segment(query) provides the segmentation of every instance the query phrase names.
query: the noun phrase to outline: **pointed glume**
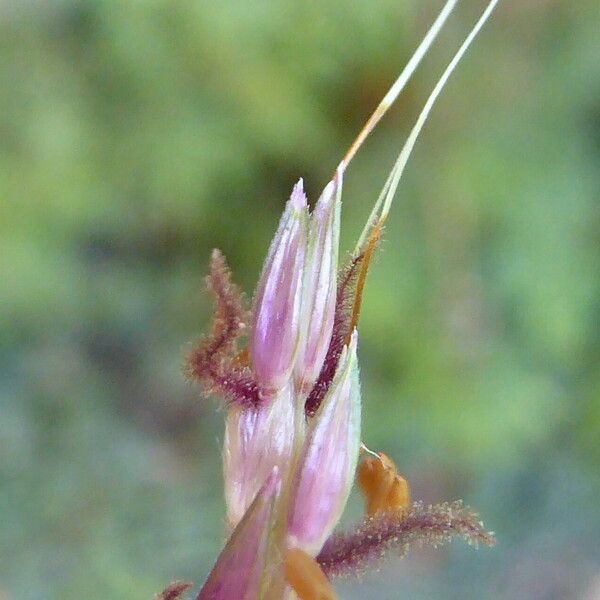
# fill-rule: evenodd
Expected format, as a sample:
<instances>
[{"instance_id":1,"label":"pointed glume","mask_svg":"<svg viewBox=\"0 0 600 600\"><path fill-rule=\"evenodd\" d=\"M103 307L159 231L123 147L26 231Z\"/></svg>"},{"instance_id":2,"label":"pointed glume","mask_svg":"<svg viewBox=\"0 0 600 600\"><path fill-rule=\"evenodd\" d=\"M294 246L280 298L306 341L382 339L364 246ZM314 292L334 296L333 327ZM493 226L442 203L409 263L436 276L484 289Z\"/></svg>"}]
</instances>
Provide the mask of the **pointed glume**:
<instances>
[{"instance_id":1,"label":"pointed glume","mask_svg":"<svg viewBox=\"0 0 600 600\"><path fill-rule=\"evenodd\" d=\"M211 257L210 272L206 279L207 287L214 297L215 307L211 333L200 341L187 358L186 372L189 377L200 382L208 393L218 392L224 395L229 403L250 407L257 407L260 403L260 391L249 369L237 360L237 340L245 328L248 315L244 309L242 295L237 286L231 282L231 275L223 255L218 250L214 250Z\"/></svg>"},{"instance_id":2,"label":"pointed glume","mask_svg":"<svg viewBox=\"0 0 600 600\"><path fill-rule=\"evenodd\" d=\"M454 537L460 537L472 545L482 544L491 547L496 543L493 534L485 531L478 515L459 501L427 506L420 502L415 502L406 516L385 514L365 520L354 532L334 535L327 542L316 559L327 577L359 576L370 570L376 569L389 553L394 552L402 556L407 552L409 545L413 543L437 546L448 542Z\"/></svg>"}]
</instances>

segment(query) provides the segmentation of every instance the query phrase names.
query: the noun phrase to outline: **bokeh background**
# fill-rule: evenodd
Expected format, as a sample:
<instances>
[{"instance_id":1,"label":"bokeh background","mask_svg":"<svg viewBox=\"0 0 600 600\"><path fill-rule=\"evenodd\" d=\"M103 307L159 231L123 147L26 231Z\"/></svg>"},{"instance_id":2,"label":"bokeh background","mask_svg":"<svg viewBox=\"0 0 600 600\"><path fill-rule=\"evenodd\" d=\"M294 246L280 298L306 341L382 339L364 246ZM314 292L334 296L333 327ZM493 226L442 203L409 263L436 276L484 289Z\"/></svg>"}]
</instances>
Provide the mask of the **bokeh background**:
<instances>
[{"instance_id":1,"label":"bokeh background","mask_svg":"<svg viewBox=\"0 0 600 600\"><path fill-rule=\"evenodd\" d=\"M314 200L370 111L396 76L441 5L441 0L268 1L2 0L0 14L0 599L147 599L175 577L201 583L224 540L220 465L223 413L182 378L182 353L209 323L210 303L202 284L210 249L223 249L241 285L251 294L284 201L299 175ZM382 249L370 273L361 322L361 350L365 443L390 454L413 485L414 495L429 502L461 498L478 509L498 538L497 548L475 551L458 541L441 551L419 550L361 581L339 585L342 598L589 600L600 598L600 272L600 71L599 6L596 0L504 0L442 95L415 150L391 216ZM346 177L342 249L350 250L394 159L432 84L483 6L480 0L464 0L405 93L354 161ZM360 513L359 497L351 498L350 519Z\"/></svg>"}]
</instances>

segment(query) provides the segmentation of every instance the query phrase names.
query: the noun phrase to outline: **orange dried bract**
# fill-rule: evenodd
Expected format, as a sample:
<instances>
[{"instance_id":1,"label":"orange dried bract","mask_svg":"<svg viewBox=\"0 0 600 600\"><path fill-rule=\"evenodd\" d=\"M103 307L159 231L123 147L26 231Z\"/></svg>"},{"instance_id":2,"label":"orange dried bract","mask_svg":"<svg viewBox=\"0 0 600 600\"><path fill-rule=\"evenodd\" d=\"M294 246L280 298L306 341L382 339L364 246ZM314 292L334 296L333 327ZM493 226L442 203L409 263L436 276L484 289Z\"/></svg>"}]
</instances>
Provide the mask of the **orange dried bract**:
<instances>
[{"instance_id":1,"label":"orange dried bract","mask_svg":"<svg viewBox=\"0 0 600 600\"><path fill-rule=\"evenodd\" d=\"M345 345L349 344L350 338L355 327L357 326L362 303L362 296L367 275L374 251L380 238L382 231L382 222L378 221L374 225L364 250L356 285L349 329L345 339Z\"/></svg>"},{"instance_id":2,"label":"orange dried bract","mask_svg":"<svg viewBox=\"0 0 600 600\"><path fill-rule=\"evenodd\" d=\"M405 512L410 504L410 491L407 481L397 473L396 467L392 460L383 453L379 453L377 458L370 457L364 460L358 467L357 482L365 498L367 516L372 517L379 513L386 512L401 513Z\"/></svg>"},{"instance_id":3,"label":"orange dried bract","mask_svg":"<svg viewBox=\"0 0 600 600\"><path fill-rule=\"evenodd\" d=\"M410 492L408 483L404 478L397 474L388 495L388 506L397 511L403 513L407 510L410 504Z\"/></svg>"},{"instance_id":4,"label":"orange dried bract","mask_svg":"<svg viewBox=\"0 0 600 600\"><path fill-rule=\"evenodd\" d=\"M288 583L301 600L336 600L336 596L328 579L315 559L302 550L296 548L287 550L285 560L285 576Z\"/></svg>"}]
</instances>

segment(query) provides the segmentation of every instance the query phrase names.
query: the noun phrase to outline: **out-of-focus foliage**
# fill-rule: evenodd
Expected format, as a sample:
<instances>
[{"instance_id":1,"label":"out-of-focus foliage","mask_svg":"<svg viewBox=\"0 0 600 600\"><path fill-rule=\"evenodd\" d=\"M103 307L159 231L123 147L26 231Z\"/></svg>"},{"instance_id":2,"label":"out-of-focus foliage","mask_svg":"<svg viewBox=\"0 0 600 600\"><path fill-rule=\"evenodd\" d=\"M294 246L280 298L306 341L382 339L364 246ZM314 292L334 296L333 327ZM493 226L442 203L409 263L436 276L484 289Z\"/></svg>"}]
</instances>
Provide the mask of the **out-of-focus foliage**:
<instances>
[{"instance_id":1,"label":"out-of-focus foliage","mask_svg":"<svg viewBox=\"0 0 600 600\"><path fill-rule=\"evenodd\" d=\"M287 194L299 175L314 199L366 117L401 68L441 3L411 0L241 1L4 0L0 5L0 593L1 599L148 599L174 577L202 582L224 538L219 454L223 415L182 380L181 351L205 328L210 308L201 284L211 247L221 247L249 295ZM499 539L496 549L473 552L458 545L432 553L422 551L361 583L342 586L343 598L554 599L600 597L599 509L600 417L600 214L600 51L597 0L505 0L440 99L416 149L387 229L383 249L369 276L360 328L366 443L393 456L417 496L429 503L461 497L480 511ZM483 3L465 0L400 101L353 163L346 179L342 240L349 250L421 103Z\"/></svg>"}]
</instances>

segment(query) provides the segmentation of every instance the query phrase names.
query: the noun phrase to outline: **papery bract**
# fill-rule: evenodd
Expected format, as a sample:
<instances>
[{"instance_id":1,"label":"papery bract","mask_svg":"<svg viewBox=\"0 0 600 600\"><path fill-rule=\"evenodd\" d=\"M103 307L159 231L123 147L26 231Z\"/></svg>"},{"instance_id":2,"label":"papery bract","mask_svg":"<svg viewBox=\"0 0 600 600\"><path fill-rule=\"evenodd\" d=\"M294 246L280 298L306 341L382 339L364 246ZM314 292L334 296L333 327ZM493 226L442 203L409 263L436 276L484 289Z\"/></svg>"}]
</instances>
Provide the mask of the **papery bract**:
<instances>
[{"instance_id":1,"label":"papery bract","mask_svg":"<svg viewBox=\"0 0 600 600\"><path fill-rule=\"evenodd\" d=\"M336 298L341 199L343 171L340 169L333 180L325 187L310 218L307 249L302 289L301 324L300 337L294 372L297 389L302 397L307 395L317 379L328 349L333 327Z\"/></svg>"},{"instance_id":2,"label":"papery bract","mask_svg":"<svg viewBox=\"0 0 600 600\"><path fill-rule=\"evenodd\" d=\"M196 600L260 600L261 590L264 585L263 578L268 551L269 538L273 527L273 512L275 500L280 490L280 477L275 467L263 484L245 515L233 532Z\"/></svg>"},{"instance_id":3,"label":"papery bract","mask_svg":"<svg viewBox=\"0 0 600 600\"><path fill-rule=\"evenodd\" d=\"M318 411L311 420L292 486L288 520L288 539L291 547L298 547L311 554L316 555L340 518L345 506L352 484L360 447L360 417L361 413L360 390L357 356L358 332L354 331L349 345L343 350L334 379Z\"/></svg>"},{"instance_id":4,"label":"papery bract","mask_svg":"<svg viewBox=\"0 0 600 600\"><path fill-rule=\"evenodd\" d=\"M245 513L263 482L274 467L278 467L282 476L286 473L292 449L294 429L294 418L292 389L291 385L287 385L257 409L240 407L231 407L227 414L223 451L223 462L228 524L231 528L235 527Z\"/></svg>"},{"instance_id":5,"label":"papery bract","mask_svg":"<svg viewBox=\"0 0 600 600\"><path fill-rule=\"evenodd\" d=\"M308 207L301 179L293 190L268 253L257 288L253 317L249 340L249 349L253 370L259 384L267 391L275 391L283 387L292 371L298 343L302 280L303 276L307 235Z\"/></svg>"}]
</instances>

